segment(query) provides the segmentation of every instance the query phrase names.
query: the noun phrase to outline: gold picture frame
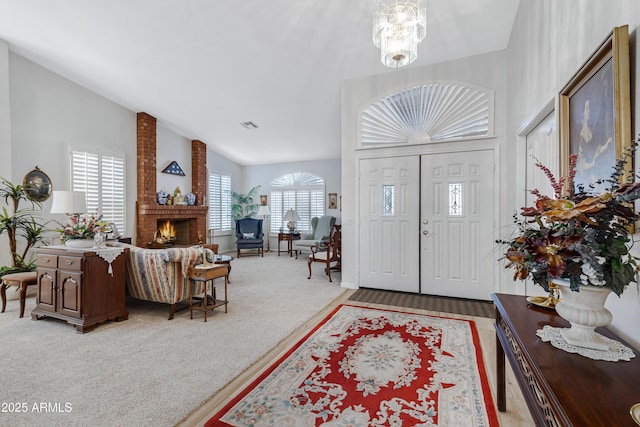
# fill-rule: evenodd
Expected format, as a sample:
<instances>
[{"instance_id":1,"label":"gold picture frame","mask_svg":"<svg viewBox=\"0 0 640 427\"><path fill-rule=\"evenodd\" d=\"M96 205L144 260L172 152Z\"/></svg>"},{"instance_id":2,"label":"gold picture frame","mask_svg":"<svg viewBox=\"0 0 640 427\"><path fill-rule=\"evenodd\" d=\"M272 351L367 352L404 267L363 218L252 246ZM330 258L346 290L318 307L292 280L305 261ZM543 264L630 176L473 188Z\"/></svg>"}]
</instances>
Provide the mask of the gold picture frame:
<instances>
[{"instance_id":1,"label":"gold picture frame","mask_svg":"<svg viewBox=\"0 0 640 427\"><path fill-rule=\"evenodd\" d=\"M45 201L52 195L52 184L50 179L46 173L45 173L37 166L23 177L23 186L26 197L31 200L40 203Z\"/></svg>"},{"instance_id":2,"label":"gold picture frame","mask_svg":"<svg viewBox=\"0 0 640 427\"><path fill-rule=\"evenodd\" d=\"M605 183L592 189L588 187L597 180L609 178L617 162L632 144L631 127L629 44L628 25L613 28L614 29L559 93L559 108L560 154L561 176L569 176L569 155L578 154L574 184L597 193L608 186ZM626 180L633 175L633 165L629 162L621 181Z\"/></svg>"},{"instance_id":3,"label":"gold picture frame","mask_svg":"<svg viewBox=\"0 0 640 427\"><path fill-rule=\"evenodd\" d=\"M328 209L337 209L337 193L328 193Z\"/></svg>"},{"instance_id":4,"label":"gold picture frame","mask_svg":"<svg viewBox=\"0 0 640 427\"><path fill-rule=\"evenodd\" d=\"M267 195L260 195L260 205L263 206L267 206L268 202L268 200Z\"/></svg>"}]
</instances>

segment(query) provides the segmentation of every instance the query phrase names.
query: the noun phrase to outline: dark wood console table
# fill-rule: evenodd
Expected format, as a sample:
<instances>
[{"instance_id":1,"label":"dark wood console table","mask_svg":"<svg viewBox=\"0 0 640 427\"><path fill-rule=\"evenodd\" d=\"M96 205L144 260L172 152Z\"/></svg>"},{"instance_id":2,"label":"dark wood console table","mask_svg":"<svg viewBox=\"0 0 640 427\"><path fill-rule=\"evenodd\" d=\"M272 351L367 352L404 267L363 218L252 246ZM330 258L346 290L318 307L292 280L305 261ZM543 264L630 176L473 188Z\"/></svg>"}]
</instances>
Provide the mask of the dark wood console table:
<instances>
[{"instance_id":1,"label":"dark wood console table","mask_svg":"<svg viewBox=\"0 0 640 427\"><path fill-rule=\"evenodd\" d=\"M603 335L618 340L634 350L636 357L628 361L611 362L595 360L555 348L549 342L544 342L536 335L536 331L546 325L564 327L570 325L553 311L530 305L522 295L492 294L496 309L497 403L499 411L506 411L505 378L505 354L510 363L533 418L537 426L637 426L630 415L630 408L640 401L640 352L606 328L596 330Z\"/></svg>"},{"instance_id":2,"label":"dark wood console table","mask_svg":"<svg viewBox=\"0 0 640 427\"><path fill-rule=\"evenodd\" d=\"M31 314L34 321L45 316L64 320L76 327L77 332L82 333L90 331L99 323L109 320L121 321L128 319L128 312L125 306L125 253L120 254L111 264L111 271L108 264L92 249L67 249L63 247L36 248L37 280L37 293L36 306Z\"/></svg>"}]
</instances>

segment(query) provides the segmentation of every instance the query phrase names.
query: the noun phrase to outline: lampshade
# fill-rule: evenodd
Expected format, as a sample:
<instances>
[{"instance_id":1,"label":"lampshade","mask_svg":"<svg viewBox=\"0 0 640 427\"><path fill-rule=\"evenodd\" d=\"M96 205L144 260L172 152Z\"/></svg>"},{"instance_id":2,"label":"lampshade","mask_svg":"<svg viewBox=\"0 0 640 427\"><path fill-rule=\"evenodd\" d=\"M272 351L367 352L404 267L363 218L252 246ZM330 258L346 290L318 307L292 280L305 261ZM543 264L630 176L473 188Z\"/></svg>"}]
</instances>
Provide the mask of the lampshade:
<instances>
[{"instance_id":1,"label":"lampshade","mask_svg":"<svg viewBox=\"0 0 640 427\"><path fill-rule=\"evenodd\" d=\"M292 209L289 209L285 214L283 218L284 221L295 222L300 220L300 218L296 211Z\"/></svg>"},{"instance_id":2,"label":"lampshade","mask_svg":"<svg viewBox=\"0 0 640 427\"><path fill-rule=\"evenodd\" d=\"M71 191L53 190L53 199L50 212L54 213L77 214L86 212L87 210L85 198L85 192L75 191Z\"/></svg>"},{"instance_id":3,"label":"lampshade","mask_svg":"<svg viewBox=\"0 0 640 427\"><path fill-rule=\"evenodd\" d=\"M373 41L375 46L381 49L381 62L388 67L398 68L412 63L417 57L417 46L426 36L426 0L381 0L378 4L373 16Z\"/></svg>"},{"instance_id":4,"label":"lampshade","mask_svg":"<svg viewBox=\"0 0 640 427\"><path fill-rule=\"evenodd\" d=\"M288 227L291 233L293 233L295 229L295 222L300 220L300 218L296 211L292 209L289 209L285 214L283 218L284 221L288 221L287 227Z\"/></svg>"},{"instance_id":5,"label":"lampshade","mask_svg":"<svg viewBox=\"0 0 640 427\"><path fill-rule=\"evenodd\" d=\"M270 213L268 207L265 205L261 205L258 210L257 215L262 216L266 216L270 215Z\"/></svg>"}]
</instances>

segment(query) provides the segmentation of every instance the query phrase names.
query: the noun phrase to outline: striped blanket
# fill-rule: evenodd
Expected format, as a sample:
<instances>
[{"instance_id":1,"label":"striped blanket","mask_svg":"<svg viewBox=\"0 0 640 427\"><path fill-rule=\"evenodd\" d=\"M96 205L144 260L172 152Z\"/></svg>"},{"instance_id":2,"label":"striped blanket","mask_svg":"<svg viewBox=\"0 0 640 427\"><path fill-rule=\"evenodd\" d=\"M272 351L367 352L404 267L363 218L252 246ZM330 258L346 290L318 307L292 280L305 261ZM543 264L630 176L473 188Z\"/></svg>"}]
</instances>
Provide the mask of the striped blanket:
<instances>
[{"instance_id":1,"label":"striped blanket","mask_svg":"<svg viewBox=\"0 0 640 427\"><path fill-rule=\"evenodd\" d=\"M126 280L129 293L136 298L151 301L173 304L177 303L188 298L188 283L187 278L189 269L202 262L203 249L209 261L214 261L212 250L197 247L156 249L145 249L129 245L130 250L127 259ZM198 294L203 292L202 283L197 283L193 293Z\"/></svg>"}]
</instances>

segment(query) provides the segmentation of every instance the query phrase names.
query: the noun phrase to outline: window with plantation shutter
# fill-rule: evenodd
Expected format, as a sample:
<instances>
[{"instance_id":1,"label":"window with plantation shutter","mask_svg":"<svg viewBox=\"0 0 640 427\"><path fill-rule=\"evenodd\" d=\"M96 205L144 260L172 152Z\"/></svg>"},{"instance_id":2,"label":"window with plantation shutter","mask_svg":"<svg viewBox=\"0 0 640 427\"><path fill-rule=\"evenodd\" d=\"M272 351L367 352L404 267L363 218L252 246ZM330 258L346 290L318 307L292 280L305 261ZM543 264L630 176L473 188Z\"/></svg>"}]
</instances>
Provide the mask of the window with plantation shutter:
<instances>
[{"instance_id":1,"label":"window with plantation shutter","mask_svg":"<svg viewBox=\"0 0 640 427\"><path fill-rule=\"evenodd\" d=\"M275 231L281 228L286 228L287 225L283 218L286 212L290 209L295 209L301 220L296 223L297 230L302 233L308 233L312 231L311 224L312 217L319 217L325 214L325 186L323 178L304 172L297 172L284 175L272 181L272 189L270 193L269 210L271 214L270 229Z\"/></svg>"},{"instance_id":2,"label":"window with plantation shutter","mask_svg":"<svg viewBox=\"0 0 640 427\"><path fill-rule=\"evenodd\" d=\"M227 232L231 230L231 176L214 173L210 173L208 180L208 197L209 201L208 220L209 223L208 228L221 232Z\"/></svg>"},{"instance_id":3,"label":"window with plantation shutter","mask_svg":"<svg viewBox=\"0 0 640 427\"><path fill-rule=\"evenodd\" d=\"M99 212L105 222L114 223L120 233L126 233L125 220L125 162L123 158L107 155L100 155L95 153L79 151L71 151L71 160L72 190L85 192L87 208L89 213Z\"/></svg>"}]
</instances>

